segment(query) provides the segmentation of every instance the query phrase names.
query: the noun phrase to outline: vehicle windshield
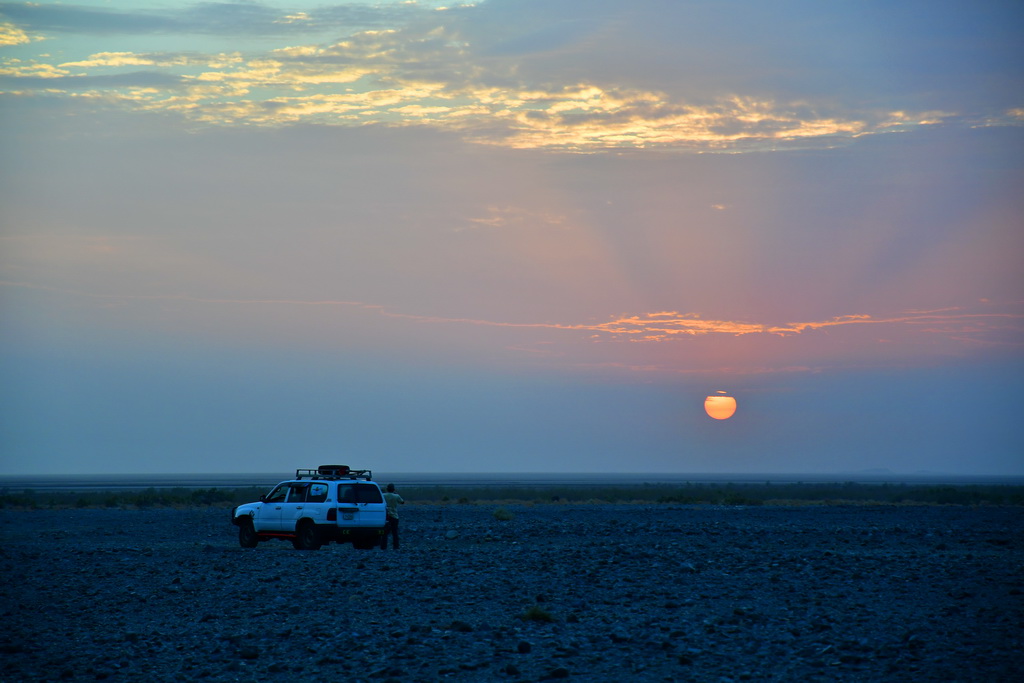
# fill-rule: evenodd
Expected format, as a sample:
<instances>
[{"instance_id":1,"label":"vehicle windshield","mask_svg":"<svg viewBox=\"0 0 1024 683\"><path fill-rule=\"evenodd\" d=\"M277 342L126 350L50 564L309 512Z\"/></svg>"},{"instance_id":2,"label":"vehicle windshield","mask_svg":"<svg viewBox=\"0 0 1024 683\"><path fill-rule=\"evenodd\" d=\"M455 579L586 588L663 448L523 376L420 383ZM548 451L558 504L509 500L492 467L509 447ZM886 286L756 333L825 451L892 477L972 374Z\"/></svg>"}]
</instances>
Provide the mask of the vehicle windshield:
<instances>
[{"instance_id":1,"label":"vehicle windshield","mask_svg":"<svg viewBox=\"0 0 1024 683\"><path fill-rule=\"evenodd\" d=\"M275 503L284 502L289 488L285 484L281 484L276 487L264 498L264 502L271 503Z\"/></svg>"}]
</instances>

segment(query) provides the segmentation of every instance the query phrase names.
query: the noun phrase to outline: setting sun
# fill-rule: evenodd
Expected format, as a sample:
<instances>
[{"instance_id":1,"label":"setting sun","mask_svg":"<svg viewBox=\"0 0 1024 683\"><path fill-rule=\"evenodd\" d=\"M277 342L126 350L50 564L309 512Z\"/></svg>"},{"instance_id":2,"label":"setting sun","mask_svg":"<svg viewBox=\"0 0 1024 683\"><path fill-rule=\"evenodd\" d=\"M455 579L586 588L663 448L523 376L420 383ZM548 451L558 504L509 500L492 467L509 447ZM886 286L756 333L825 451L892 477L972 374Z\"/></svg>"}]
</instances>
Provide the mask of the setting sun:
<instances>
[{"instance_id":1,"label":"setting sun","mask_svg":"<svg viewBox=\"0 0 1024 683\"><path fill-rule=\"evenodd\" d=\"M704 404L705 410L709 416L717 420L725 420L733 416L736 410L737 406L735 398L727 395L725 391L718 391L716 394L707 396Z\"/></svg>"}]
</instances>

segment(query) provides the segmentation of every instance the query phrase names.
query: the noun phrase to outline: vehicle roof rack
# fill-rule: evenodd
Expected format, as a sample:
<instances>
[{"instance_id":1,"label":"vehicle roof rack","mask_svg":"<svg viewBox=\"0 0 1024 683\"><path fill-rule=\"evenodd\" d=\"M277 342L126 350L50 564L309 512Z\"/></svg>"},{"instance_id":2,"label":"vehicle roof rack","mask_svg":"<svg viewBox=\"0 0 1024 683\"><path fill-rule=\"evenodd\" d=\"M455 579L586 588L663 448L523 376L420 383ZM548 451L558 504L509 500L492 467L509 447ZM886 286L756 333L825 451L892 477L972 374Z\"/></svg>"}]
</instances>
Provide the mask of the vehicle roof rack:
<instances>
[{"instance_id":1,"label":"vehicle roof rack","mask_svg":"<svg viewBox=\"0 0 1024 683\"><path fill-rule=\"evenodd\" d=\"M331 480L340 480L345 479L349 480L360 479L364 479L368 481L372 479L372 472L368 469L352 469L346 465L322 465L315 469L296 469L296 479L302 479L305 477L310 479Z\"/></svg>"}]
</instances>

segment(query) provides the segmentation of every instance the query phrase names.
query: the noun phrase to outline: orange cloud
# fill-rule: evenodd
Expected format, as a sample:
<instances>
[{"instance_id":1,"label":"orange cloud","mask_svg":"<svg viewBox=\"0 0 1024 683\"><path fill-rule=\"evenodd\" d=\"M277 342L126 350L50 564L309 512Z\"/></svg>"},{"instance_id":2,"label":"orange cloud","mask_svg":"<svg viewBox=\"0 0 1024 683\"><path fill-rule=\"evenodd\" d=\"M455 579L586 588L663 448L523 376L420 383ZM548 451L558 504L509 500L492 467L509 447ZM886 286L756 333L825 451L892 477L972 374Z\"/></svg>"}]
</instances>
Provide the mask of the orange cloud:
<instances>
[{"instance_id":1,"label":"orange cloud","mask_svg":"<svg viewBox=\"0 0 1024 683\"><path fill-rule=\"evenodd\" d=\"M116 301L162 301L216 306L265 307L347 308L369 312L384 318L432 326L451 326L458 343L493 349L513 349L536 358L564 358L575 367L639 372L684 373L716 372L745 374L775 372L805 371L816 363L833 364L841 359L831 357L839 347L825 341L807 338L802 344L797 339L839 328L873 328L885 331L878 335L843 337L842 354L851 353L851 339L864 351L893 363L909 354L916 359L927 353L960 354L981 348L1019 347L1024 327L1020 301L1000 306L981 302L982 310L951 308L910 311L890 316L850 314L819 320L777 324L703 318L699 314L665 311L617 316L598 322L515 322L488 318L441 316L389 310L380 305L356 300L200 297L174 294L98 294L17 281L0 281L0 287L31 289L69 297ZM519 334L503 338L473 338L457 328L477 327L546 333L526 338ZM705 344L674 346L672 341L705 339ZM417 335L407 330L401 336L416 346ZM742 338L760 338L774 342L751 345ZM329 316L316 319L330 322Z\"/></svg>"},{"instance_id":2,"label":"orange cloud","mask_svg":"<svg viewBox=\"0 0 1024 683\"><path fill-rule=\"evenodd\" d=\"M496 327L546 329L595 333L590 336L596 340L612 340L621 338L629 341L662 342L681 336L725 335L736 336L759 334L783 336L798 335L805 332L852 325L931 325L936 331L943 326L955 326L966 331L968 324L980 329L986 321L1024 321L1024 313L1008 311L968 312L959 307L914 311L887 317L877 317L866 314L846 314L824 320L771 324L729 320L703 319L699 314L661 311L615 317L605 322L584 323L562 322L512 322L477 318L440 316L388 311L381 305L351 300L259 299L203 297L171 295L96 294L16 281L0 281L0 286L32 289L81 297L134 300L169 300L213 304L309 306L353 306L377 311L383 316L424 322Z\"/></svg>"}]
</instances>

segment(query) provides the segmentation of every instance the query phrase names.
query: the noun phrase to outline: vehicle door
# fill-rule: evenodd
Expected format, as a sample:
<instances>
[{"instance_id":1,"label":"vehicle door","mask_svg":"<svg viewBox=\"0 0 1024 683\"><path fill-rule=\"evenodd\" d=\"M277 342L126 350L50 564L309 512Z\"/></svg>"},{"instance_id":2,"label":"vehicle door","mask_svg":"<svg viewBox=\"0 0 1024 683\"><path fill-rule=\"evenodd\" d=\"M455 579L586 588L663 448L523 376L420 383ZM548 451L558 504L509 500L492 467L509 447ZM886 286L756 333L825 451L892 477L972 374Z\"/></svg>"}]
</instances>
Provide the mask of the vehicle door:
<instances>
[{"instance_id":1,"label":"vehicle door","mask_svg":"<svg viewBox=\"0 0 1024 683\"><path fill-rule=\"evenodd\" d=\"M295 530L298 521L304 516L307 494L310 486L309 482L294 482L289 484L287 498L282 505L280 530L286 532L291 532Z\"/></svg>"},{"instance_id":2,"label":"vehicle door","mask_svg":"<svg viewBox=\"0 0 1024 683\"><path fill-rule=\"evenodd\" d=\"M357 516L358 520L357 526L368 527L383 527L386 520L386 506L379 488L375 483L355 483L355 496L357 505L359 509Z\"/></svg>"},{"instance_id":3,"label":"vehicle door","mask_svg":"<svg viewBox=\"0 0 1024 683\"><path fill-rule=\"evenodd\" d=\"M326 505L329 491L329 484L322 482L312 482L309 486L306 495L306 500L301 517L307 517L313 520L317 525L325 522L327 518L327 511L328 505Z\"/></svg>"},{"instance_id":4,"label":"vehicle door","mask_svg":"<svg viewBox=\"0 0 1024 683\"><path fill-rule=\"evenodd\" d=\"M358 526L358 517L359 507L356 500L355 483L343 483L338 485L338 507L337 522L340 527L349 527Z\"/></svg>"},{"instance_id":5,"label":"vehicle door","mask_svg":"<svg viewBox=\"0 0 1024 683\"><path fill-rule=\"evenodd\" d=\"M267 495L263 497L262 503L256 511L253 517L254 528L259 532L273 532L281 530L281 514L289 489L285 482L277 486Z\"/></svg>"}]
</instances>

